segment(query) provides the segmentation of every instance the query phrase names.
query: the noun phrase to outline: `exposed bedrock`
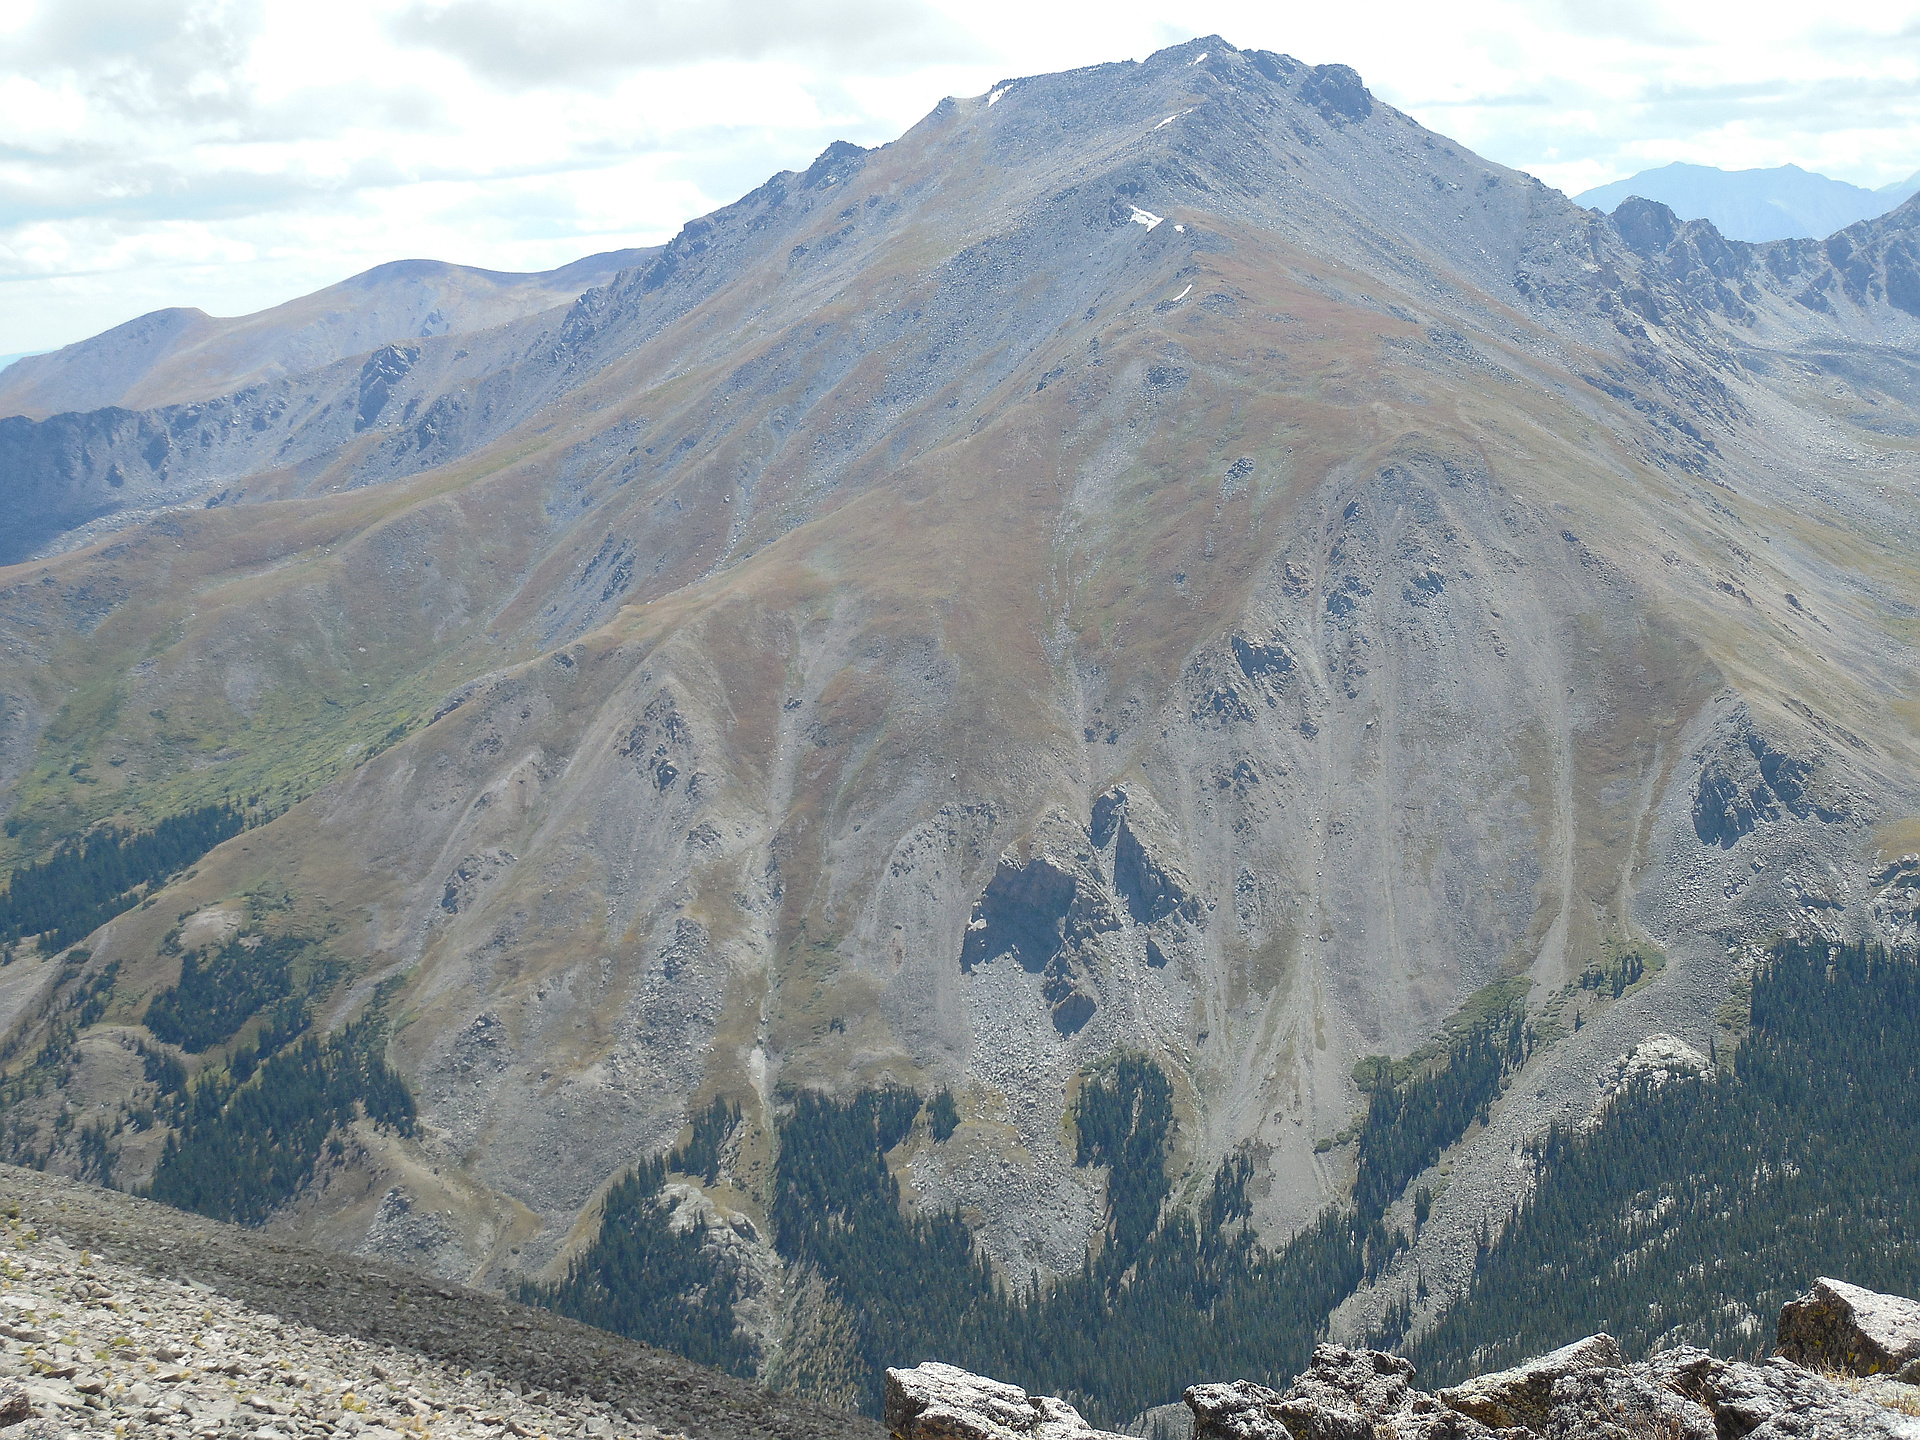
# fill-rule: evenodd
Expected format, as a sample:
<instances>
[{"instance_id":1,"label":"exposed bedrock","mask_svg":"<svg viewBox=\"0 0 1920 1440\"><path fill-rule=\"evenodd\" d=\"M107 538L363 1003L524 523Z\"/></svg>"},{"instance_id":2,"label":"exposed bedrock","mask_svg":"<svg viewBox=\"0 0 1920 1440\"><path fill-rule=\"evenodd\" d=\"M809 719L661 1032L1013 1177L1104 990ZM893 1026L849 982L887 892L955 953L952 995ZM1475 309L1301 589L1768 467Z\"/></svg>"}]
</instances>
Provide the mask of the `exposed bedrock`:
<instances>
[{"instance_id":1,"label":"exposed bedrock","mask_svg":"<svg viewBox=\"0 0 1920 1440\"><path fill-rule=\"evenodd\" d=\"M1164 843L1157 857L1132 821L1128 791L1116 786L1095 798L1088 828L1071 827L1068 837L1080 843L1072 858L1045 850L1022 863L1017 853L1003 854L972 911L962 942L961 969L966 974L1001 955L1011 955L1027 972L1044 975L1042 991L1055 1026L1063 1035L1081 1031L1097 1009L1102 961L1098 938L1132 923L1143 928L1170 921L1144 939L1147 964L1163 968L1186 930L1200 924L1204 908L1185 873L1167 857ZM1102 878L1103 863L1112 884ZM1051 830L1061 829L1056 815Z\"/></svg>"},{"instance_id":2,"label":"exposed bedrock","mask_svg":"<svg viewBox=\"0 0 1920 1440\"><path fill-rule=\"evenodd\" d=\"M1012 955L1025 970L1045 976L1042 990L1054 1025L1063 1035L1080 1031L1097 1008L1090 981L1086 941L1119 925L1113 906L1096 876L1083 864L1044 853L1022 864L1012 855L1002 856L967 925L960 962L964 973L1001 955Z\"/></svg>"},{"instance_id":3,"label":"exposed bedrock","mask_svg":"<svg viewBox=\"0 0 1920 1440\"><path fill-rule=\"evenodd\" d=\"M1110 837L1114 845L1113 866L1114 888L1136 924L1145 925L1177 915L1190 924L1199 922L1202 905L1191 890L1191 882L1169 862L1156 861L1131 821L1127 793L1117 786L1096 800L1092 839L1102 849Z\"/></svg>"},{"instance_id":4,"label":"exposed bedrock","mask_svg":"<svg viewBox=\"0 0 1920 1440\"><path fill-rule=\"evenodd\" d=\"M1777 821L1784 815L1830 823L1845 818L1845 800L1823 793L1818 754L1791 754L1757 730L1743 704L1703 752L1693 807L1694 828L1702 843L1729 849L1759 825Z\"/></svg>"},{"instance_id":5,"label":"exposed bedrock","mask_svg":"<svg viewBox=\"0 0 1920 1440\"><path fill-rule=\"evenodd\" d=\"M1813 1369L1870 1374L1868 1354L1890 1359L1915 1332L1915 1302L1821 1279L1813 1293L1785 1307L1779 1321L1783 1343L1813 1321L1801 1364L1781 1354L1761 1364L1727 1361L1690 1347L1662 1350L1641 1363L1628 1363L1610 1335L1594 1335L1505 1371L1482 1375L1432 1395L1414 1388L1414 1365L1395 1354L1324 1344L1316 1347L1310 1367L1283 1392L1248 1381L1194 1385L1185 1394L1194 1418L1193 1440L1528 1440L1617 1440L1623 1436L1660 1436L1675 1440L1787 1440L1791 1437L1852 1437L1900 1440L1919 1432L1911 1416L1919 1390L1891 1379L1840 1384Z\"/></svg>"},{"instance_id":6,"label":"exposed bedrock","mask_svg":"<svg viewBox=\"0 0 1920 1440\"><path fill-rule=\"evenodd\" d=\"M1823 1276L1815 1281L1809 1293L1783 1307L1777 1327L1778 1354L1801 1365L1867 1376L1889 1374L1920 1385L1920 1303L1904 1297L1882 1294Z\"/></svg>"}]
</instances>

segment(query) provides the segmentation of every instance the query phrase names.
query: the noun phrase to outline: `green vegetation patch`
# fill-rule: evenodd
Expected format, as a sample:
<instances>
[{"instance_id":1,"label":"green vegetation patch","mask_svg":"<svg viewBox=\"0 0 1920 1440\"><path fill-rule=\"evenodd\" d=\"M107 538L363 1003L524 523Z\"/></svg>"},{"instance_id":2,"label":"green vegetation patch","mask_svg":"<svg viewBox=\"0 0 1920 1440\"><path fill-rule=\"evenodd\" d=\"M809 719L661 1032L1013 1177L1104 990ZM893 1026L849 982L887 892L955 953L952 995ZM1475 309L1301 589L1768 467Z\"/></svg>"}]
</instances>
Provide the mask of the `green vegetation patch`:
<instances>
[{"instance_id":1,"label":"green vegetation patch","mask_svg":"<svg viewBox=\"0 0 1920 1440\"><path fill-rule=\"evenodd\" d=\"M258 1224L307 1185L331 1136L361 1116L406 1135L413 1134L417 1109L406 1085L380 1056L385 1026L376 1008L368 1017L324 1039L311 1035L256 1065L252 1049L242 1049L228 1070L203 1073L190 1090L176 1093L167 1118L176 1128L167 1140L147 1195L181 1209L243 1224Z\"/></svg>"},{"instance_id":2,"label":"green vegetation patch","mask_svg":"<svg viewBox=\"0 0 1920 1440\"><path fill-rule=\"evenodd\" d=\"M1375 1063L1368 1073L1369 1104L1358 1131L1358 1166L1353 1200L1363 1223L1376 1223L1411 1180L1423 1171L1477 1119L1485 1121L1506 1077L1526 1062L1534 1045L1522 1009L1517 1007L1485 1014L1450 1042L1444 1056L1404 1070L1405 1063Z\"/></svg>"},{"instance_id":3,"label":"green vegetation patch","mask_svg":"<svg viewBox=\"0 0 1920 1440\"><path fill-rule=\"evenodd\" d=\"M57 845L49 859L15 868L0 906L0 939L11 942L30 935L47 935L49 952L67 947L139 902L141 891L188 867L246 826L243 813L228 804L213 804L167 818L150 831L132 833L108 827Z\"/></svg>"},{"instance_id":4,"label":"green vegetation patch","mask_svg":"<svg viewBox=\"0 0 1920 1440\"><path fill-rule=\"evenodd\" d=\"M1823 1273L1894 1294L1920 1291L1920 965L1911 953L1790 941L1775 946L1751 979L1750 1028L1727 1071L1629 1085L1590 1132L1552 1130L1534 1152L1539 1184L1485 1252L1470 1291L1413 1350L1413 1357L1434 1384L1505 1365L1599 1330L1612 1332L1631 1356L1686 1342L1729 1357L1759 1359L1770 1351L1777 1308Z\"/></svg>"},{"instance_id":5,"label":"green vegetation patch","mask_svg":"<svg viewBox=\"0 0 1920 1440\"><path fill-rule=\"evenodd\" d=\"M70 950L51 990L44 1041L19 1069L0 1080L0 1160L30 1168L44 1168L62 1142L71 1138L76 1145L79 1177L111 1186L114 1157L108 1147L105 1121L96 1119L75 1134L76 1110L63 1105L53 1118L49 1136L38 1123L25 1119L17 1108L24 1099L44 1096L49 1086L64 1088L78 1059L78 1034L98 1022L112 1001L120 963L114 960L90 976L85 972L93 957L87 949ZM18 1031L0 1047L0 1064L14 1060L36 1029L29 1027Z\"/></svg>"},{"instance_id":6,"label":"green vegetation patch","mask_svg":"<svg viewBox=\"0 0 1920 1440\"><path fill-rule=\"evenodd\" d=\"M1163 1162L1174 1123L1171 1085L1155 1062L1140 1056L1123 1056L1110 1068L1086 1080L1071 1107L1076 1136L1076 1166L1103 1165L1109 1168L1106 1217L1108 1244L1125 1253L1134 1253L1155 1229L1161 1208L1171 1188Z\"/></svg>"},{"instance_id":7,"label":"green vegetation patch","mask_svg":"<svg viewBox=\"0 0 1920 1440\"><path fill-rule=\"evenodd\" d=\"M669 1171L702 1178L709 1186L718 1182L722 1150L740 1119L740 1107L717 1095L705 1110L697 1113L691 1123L691 1136L687 1144L671 1152L665 1161Z\"/></svg>"},{"instance_id":8,"label":"green vegetation patch","mask_svg":"<svg viewBox=\"0 0 1920 1440\"><path fill-rule=\"evenodd\" d=\"M1305 1366L1330 1310L1355 1289L1367 1260L1367 1241L1348 1216L1334 1208L1278 1252L1260 1246L1248 1228L1253 1158L1239 1151L1221 1167L1197 1213L1165 1209L1167 1155L1173 1131L1172 1085L1153 1060L1123 1055L1089 1075L1073 1105L1079 1163L1109 1166L1106 1243L1075 1272L1055 1282L996 1273L955 1210L929 1216L906 1213L886 1153L909 1137L923 1103L916 1093L892 1086L842 1099L802 1092L780 1122L771 1209L776 1250L798 1270L818 1276L845 1328L835 1370L869 1413L879 1413L885 1368L938 1359L1068 1398L1099 1424L1115 1424L1149 1406L1174 1400L1190 1382L1243 1377L1277 1383ZM522 1297L714 1363L750 1368L726 1322L742 1279L718 1254L671 1234L652 1170L645 1165L564 1283L523 1286ZM934 1140L946 1121L931 1115Z\"/></svg>"},{"instance_id":9,"label":"green vegetation patch","mask_svg":"<svg viewBox=\"0 0 1920 1440\"><path fill-rule=\"evenodd\" d=\"M733 1307L745 1287L738 1264L728 1256L709 1252L705 1225L699 1222L676 1234L671 1225L672 1203L661 1193L669 1167L664 1159L645 1161L610 1188L603 1207L601 1227L594 1241L573 1260L564 1279L550 1284L524 1280L516 1286L513 1297L745 1377L755 1372L756 1349L737 1329Z\"/></svg>"},{"instance_id":10,"label":"green vegetation patch","mask_svg":"<svg viewBox=\"0 0 1920 1440\"><path fill-rule=\"evenodd\" d=\"M1400 1060L1373 1054L1356 1062L1351 1075L1362 1092L1371 1092L1385 1085L1400 1085L1446 1064L1452 1051L1463 1041L1494 1023L1504 1024L1512 1014L1523 1012L1531 984L1530 978L1524 975L1493 982L1475 991L1444 1023L1437 1037Z\"/></svg>"},{"instance_id":11,"label":"green vegetation patch","mask_svg":"<svg viewBox=\"0 0 1920 1440\"><path fill-rule=\"evenodd\" d=\"M185 954L178 984L156 993L143 1018L147 1029L158 1039L195 1054L231 1040L254 1015L273 1006L266 1028L283 1044L306 1026L302 997L296 993L296 966L306 970L313 989L325 989L335 977L338 966L305 964L313 942L300 936L236 936L208 957L197 951ZM257 1047L263 1054L279 1047L265 1037Z\"/></svg>"},{"instance_id":12,"label":"green vegetation patch","mask_svg":"<svg viewBox=\"0 0 1920 1440\"><path fill-rule=\"evenodd\" d=\"M930 1134L936 1143L944 1143L950 1139L957 1129L960 1122L958 1110L950 1089L942 1087L927 1104Z\"/></svg>"}]
</instances>

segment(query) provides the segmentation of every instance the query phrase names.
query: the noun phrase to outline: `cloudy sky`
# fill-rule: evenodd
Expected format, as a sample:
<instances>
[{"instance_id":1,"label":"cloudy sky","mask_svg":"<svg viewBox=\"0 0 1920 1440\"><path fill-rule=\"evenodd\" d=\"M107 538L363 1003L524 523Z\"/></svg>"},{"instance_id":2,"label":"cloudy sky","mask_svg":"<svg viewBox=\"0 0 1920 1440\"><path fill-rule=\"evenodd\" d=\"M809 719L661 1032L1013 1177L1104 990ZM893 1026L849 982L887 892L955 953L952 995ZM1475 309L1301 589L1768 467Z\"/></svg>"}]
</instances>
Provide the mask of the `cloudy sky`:
<instances>
[{"instance_id":1,"label":"cloudy sky","mask_svg":"<svg viewBox=\"0 0 1920 1440\"><path fill-rule=\"evenodd\" d=\"M385 260L422 255L503 269L542 269L594 251L654 242L781 169L801 166L835 137L872 145L893 138L948 94L977 95L999 79L1130 57L1201 34L1357 68L1377 95L1495 160L1530 171L1570 194L1674 159L1738 168L1792 163L1873 188L1920 170L1920 0L1847 7L1845 19L1823 18L1821 6L1639 0L1476 0L1294 5L1208 0L323 0L0 0L0 356L60 346L162 305L235 315L283 301Z\"/></svg>"}]
</instances>

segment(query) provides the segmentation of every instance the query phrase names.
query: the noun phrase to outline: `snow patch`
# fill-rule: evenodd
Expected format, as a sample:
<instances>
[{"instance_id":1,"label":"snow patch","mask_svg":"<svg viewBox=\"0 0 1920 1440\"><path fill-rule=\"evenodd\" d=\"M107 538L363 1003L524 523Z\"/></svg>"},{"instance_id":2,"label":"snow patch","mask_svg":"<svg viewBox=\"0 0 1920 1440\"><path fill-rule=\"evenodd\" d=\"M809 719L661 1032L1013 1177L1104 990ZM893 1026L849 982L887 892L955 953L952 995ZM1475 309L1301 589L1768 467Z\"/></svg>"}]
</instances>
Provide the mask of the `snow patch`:
<instances>
[{"instance_id":1,"label":"snow patch","mask_svg":"<svg viewBox=\"0 0 1920 1440\"><path fill-rule=\"evenodd\" d=\"M1163 222L1164 217L1154 214L1139 207L1130 205L1131 215L1131 222L1143 225L1150 231L1159 224Z\"/></svg>"},{"instance_id":2,"label":"snow patch","mask_svg":"<svg viewBox=\"0 0 1920 1440\"><path fill-rule=\"evenodd\" d=\"M1008 93L1011 88L1010 86L1003 86L989 94L986 103L990 108Z\"/></svg>"},{"instance_id":3,"label":"snow patch","mask_svg":"<svg viewBox=\"0 0 1920 1440\"><path fill-rule=\"evenodd\" d=\"M1193 287L1191 282L1180 294L1174 297L1174 303L1177 303L1191 293Z\"/></svg>"},{"instance_id":4,"label":"snow patch","mask_svg":"<svg viewBox=\"0 0 1920 1440\"><path fill-rule=\"evenodd\" d=\"M1184 233L1184 225L1182 224L1176 223L1175 228L1176 233Z\"/></svg>"},{"instance_id":5,"label":"snow patch","mask_svg":"<svg viewBox=\"0 0 1920 1440\"><path fill-rule=\"evenodd\" d=\"M1197 65L1208 59L1210 52L1203 52L1189 63L1191 65Z\"/></svg>"},{"instance_id":6,"label":"snow patch","mask_svg":"<svg viewBox=\"0 0 1920 1440\"><path fill-rule=\"evenodd\" d=\"M1188 114L1191 114L1195 106L1170 115L1151 128L1157 130Z\"/></svg>"}]
</instances>

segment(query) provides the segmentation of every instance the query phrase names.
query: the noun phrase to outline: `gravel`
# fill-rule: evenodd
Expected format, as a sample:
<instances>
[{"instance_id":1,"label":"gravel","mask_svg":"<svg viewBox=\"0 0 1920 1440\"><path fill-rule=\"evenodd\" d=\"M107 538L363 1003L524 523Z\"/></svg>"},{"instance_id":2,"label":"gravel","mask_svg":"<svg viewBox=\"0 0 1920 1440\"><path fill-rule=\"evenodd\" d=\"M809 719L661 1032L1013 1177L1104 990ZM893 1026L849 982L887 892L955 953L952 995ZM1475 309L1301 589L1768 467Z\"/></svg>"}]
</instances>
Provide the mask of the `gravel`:
<instances>
[{"instance_id":1,"label":"gravel","mask_svg":"<svg viewBox=\"0 0 1920 1440\"><path fill-rule=\"evenodd\" d=\"M7 1267L0 1295L0 1332L8 1336L0 1374L28 1385L37 1418L16 1435L49 1437L87 1430L179 1436L248 1435L260 1440L329 1435L398 1440L402 1434L655 1437L881 1440L886 1432L872 1420L781 1396L642 1344L392 1264L316 1251L56 1176L0 1165L0 1211L8 1216L0 1257Z\"/></svg>"}]
</instances>

